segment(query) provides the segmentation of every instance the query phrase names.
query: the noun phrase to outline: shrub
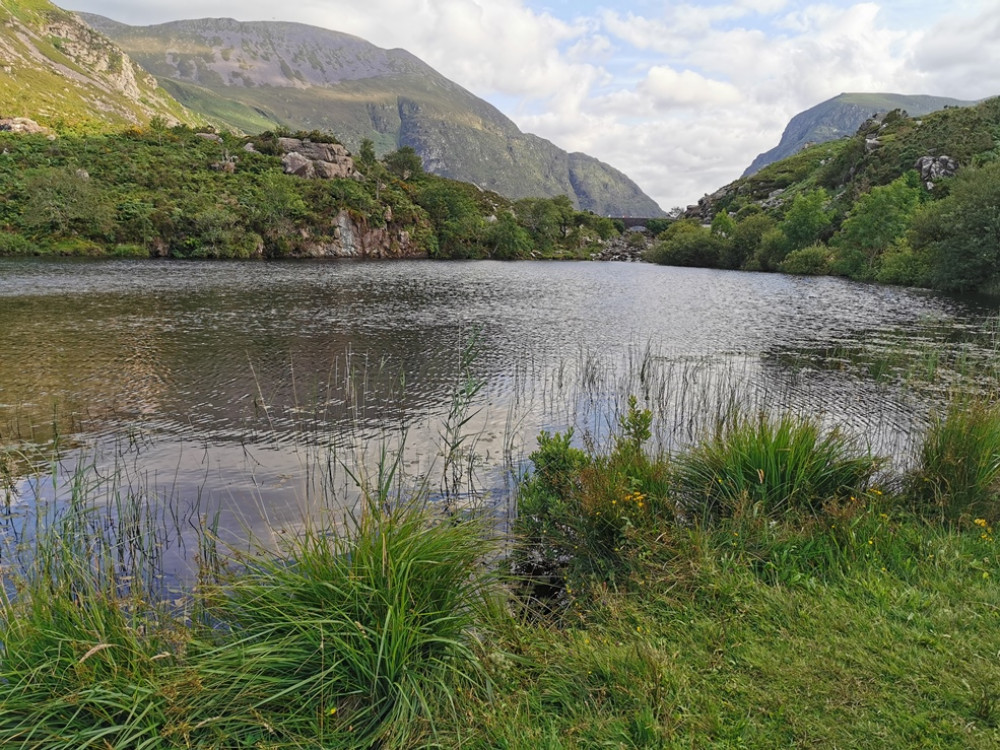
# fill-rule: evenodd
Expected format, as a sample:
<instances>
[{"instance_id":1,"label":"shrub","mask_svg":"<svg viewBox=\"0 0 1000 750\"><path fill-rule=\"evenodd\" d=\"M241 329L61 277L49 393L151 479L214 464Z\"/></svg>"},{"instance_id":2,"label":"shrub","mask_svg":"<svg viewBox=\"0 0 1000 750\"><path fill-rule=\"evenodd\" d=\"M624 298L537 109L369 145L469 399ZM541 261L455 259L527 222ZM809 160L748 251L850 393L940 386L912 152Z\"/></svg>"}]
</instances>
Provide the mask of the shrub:
<instances>
[{"instance_id":1,"label":"shrub","mask_svg":"<svg viewBox=\"0 0 1000 750\"><path fill-rule=\"evenodd\" d=\"M944 416L933 420L921 447L918 466L910 475L908 483L909 494L920 511L932 513L947 521L956 521L978 517L1000 520L998 515L1000 495L1000 404L962 398L953 400Z\"/></svg>"},{"instance_id":2,"label":"shrub","mask_svg":"<svg viewBox=\"0 0 1000 750\"><path fill-rule=\"evenodd\" d=\"M781 263L789 252L791 245L781 229L776 226L763 232L759 239L753 256L747 264L748 270L776 271Z\"/></svg>"},{"instance_id":3,"label":"shrub","mask_svg":"<svg viewBox=\"0 0 1000 750\"><path fill-rule=\"evenodd\" d=\"M64 239L58 239L51 242L44 246L46 252L58 255L67 256L101 256L106 254L104 247L96 242L82 238L68 238Z\"/></svg>"},{"instance_id":4,"label":"shrub","mask_svg":"<svg viewBox=\"0 0 1000 750\"><path fill-rule=\"evenodd\" d=\"M830 250L824 245L818 243L809 247L793 251L787 255L779 265L779 270L788 274L811 275L822 275L828 273L830 264Z\"/></svg>"},{"instance_id":5,"label":"shrub","mask_svg":"<svg viewBox=\"0 0 1000 750\"><path fill-rule=\"evenodd\" d=\"M38 246L22 235L17 233L6 232L0 231L0 256L37 255L39 252Z\"/></svg>"},{"instance_id":6,"label":"shrub","mask_svg":"<svg viewBox=\"0 0 1000 750\"><path fill-rule=\"evenodd\" d=\"M718 428L713 436L685 452L676 459L678 488L683 502L690 512L707 517L731 516L735 508L746 503L759 507L763 513L772 515L790 510L818 511L825 501L862 492L882 462L866 454L860 454L852 442L835 429L825 432L812 420L785 415L775 420L761 414L754 418L738 416Z\"/></svg>"},{"instance_id":7,"label":"shrub","mask_svg":"<svg viewBox=\"0 0 1000 750\"><path fill-rule=\"evenodd\" d=\"M571 445L572 433L550 435L544 432L538 438L539 448L530 456L536 470L519 488L517 525L518 546L515 556L515 569L558 590L569 581L578 587L589 582L614 580L631 555L633 537L673 519L673 508L665 501L668 495L668 468L666 462L649 460L642 448L651 435L651 411L639 408L633 396L624 415L620 416L614 447L608 455L592 457Z\"/></svg>"},{"instance_id":8,"label":"shrub","mask_svg":"<svg viewBox=\"0 0 1000 750\"><path fill-rule=\"evenodd\" d=\"M651 262L664 265L718 268L721 253L726 246L726 241L695 222L685 221L676 221L660 237L660 241L647 254L647 259Z\"/></svg>"},{"instance_id":9,"label":"shrub","mask_svg":"<svg viewBox=\"0 0 1000 750\"><path fill-rule=\"evenodd\" d=\"M149 251L144 247L140 245L128 244L117 244L114 248L111 254L116 257L129 258L146 258L150 257Z\"/></svg>"},{"instance_id":10,"label":"shrub","mask_svg":"<svg viewBox=\"0 0 1000 750\"><path fill-rule=\"evenodd\" d=\"M915 252L905 240L901 240L893 245L881 258L880 266L875 278L880 283L908 286L923 286L928 283L929 271L927 260L923 255Z\"/></svg>"}]
</instances>

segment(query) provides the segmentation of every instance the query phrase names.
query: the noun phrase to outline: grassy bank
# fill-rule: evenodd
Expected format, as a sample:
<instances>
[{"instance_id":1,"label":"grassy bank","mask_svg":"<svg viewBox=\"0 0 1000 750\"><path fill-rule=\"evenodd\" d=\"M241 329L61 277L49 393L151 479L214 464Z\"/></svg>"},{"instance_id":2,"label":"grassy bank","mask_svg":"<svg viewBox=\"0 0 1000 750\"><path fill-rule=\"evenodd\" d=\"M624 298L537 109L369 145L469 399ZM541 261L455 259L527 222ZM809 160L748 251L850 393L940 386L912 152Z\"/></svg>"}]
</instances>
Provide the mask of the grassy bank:
<instances>
[{"instance_id":1,"label":"grassy bank","mask_svg":"<svg viewBox=\"0 0 1000 750\"><path fill-rule=\"evenodd\" d=\"M442 514L436 504L397 495L395 467L382 466L356 516L343 523L308 527L277 547L221 559L210 528L203 528L197 579L182 597L158 597L144 571L152 530L138 521L114 526L97 522L84 473L73 502L17 560L3 559L4 595L0 611L0 744L24 748L549 747L995 747L1000 737L1000 570L993 530L998 514L997 408L958 403L931 425L915 466L899 477L850 438L795 415L768 417L734 412L687 448L651 456L652 416L634 399L623 410L605 448L584 450L566 434L543 434L519 489L511 552L500 564L487 527L468 517ZM123 502L141 511L142 497Z\"/></svg>"}]
</instances>

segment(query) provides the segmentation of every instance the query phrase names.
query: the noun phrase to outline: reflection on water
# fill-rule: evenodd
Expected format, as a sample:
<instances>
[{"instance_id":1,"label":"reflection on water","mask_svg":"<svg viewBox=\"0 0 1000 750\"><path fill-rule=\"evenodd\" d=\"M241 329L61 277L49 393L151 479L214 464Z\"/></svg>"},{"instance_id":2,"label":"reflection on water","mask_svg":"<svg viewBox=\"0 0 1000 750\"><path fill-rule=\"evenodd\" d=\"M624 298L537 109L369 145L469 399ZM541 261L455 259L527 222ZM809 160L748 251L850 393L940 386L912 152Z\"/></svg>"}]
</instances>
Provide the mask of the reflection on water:
<instances>
[{"instance_id":1,"label":"reflection on water","mask_svg":"<svg viewBox=\"0 0 1000 750\"><path fill-rule=\"evenodd\" d=\"M608 407L634 391L658 412L661 448L692 439L728 397L744 406L801 410L865 436L881 451L904 453L935 396L934 372L917 389L907 372L930 368L982 345L990 309L925 292L862 285L838 280L620 264L576 263L436 263L427 261L255 263L0 260L0 443L43 442L58 433L89 445L84 454L105 462L123 454L133 457L134 470L168 502L216 503L235 525L295 517L332 483L349 492L352 480L329 469L366 465L382 438L407 432L406 466L415 474L440 471L440 432L460 380L460 353L473 331L480 331L482 352L474 367L487 384L471 422L483 473L529 451L538 429L578 425L579 433L600 440L613 416Z\"/></svg>"}]
</instances>

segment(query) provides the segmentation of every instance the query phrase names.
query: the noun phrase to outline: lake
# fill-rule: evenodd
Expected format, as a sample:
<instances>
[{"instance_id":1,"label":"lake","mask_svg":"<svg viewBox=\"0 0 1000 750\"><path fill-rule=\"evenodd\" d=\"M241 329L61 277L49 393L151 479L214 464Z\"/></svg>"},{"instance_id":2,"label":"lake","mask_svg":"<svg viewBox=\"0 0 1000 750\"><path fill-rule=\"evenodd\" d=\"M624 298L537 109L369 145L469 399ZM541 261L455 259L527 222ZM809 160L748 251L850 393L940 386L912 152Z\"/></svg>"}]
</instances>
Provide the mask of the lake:
<instances>
[{"instance_id":1,"label":"lake","mask_svg":"<svg viewBox=\"0 0 1000 750\"><path fill-rule=\"evenodd\" d=\"M102 493L142 492L160 507L213 516L233 540L258 528L292 527L322 504L349 505L386 450L402 449L403 469L413 484L423 478L432 497L474 498L504 507L511 477L522 469L539 431L575 427L577 441L601 445L627 395L634 394L656 414L655 449L675 449L703 434L718 414L732 408L800 411L840 427L905 465L931 410L942 403L958 371L978 372L995 360L996 308L991 300L963 300L925 291L859 284L842 280L613 263L561 262L241 262L0 260L0 444L25 448L58 439L63 451L59 472L64 479L83 465L108 482ZM68 485L43 473L15 480L7 511L23 527L43 501L58 504ZM473 344L478 353L463 368L463 351ZM467 402L455 394L478 381Z\"/></svg>"}]
</instances>

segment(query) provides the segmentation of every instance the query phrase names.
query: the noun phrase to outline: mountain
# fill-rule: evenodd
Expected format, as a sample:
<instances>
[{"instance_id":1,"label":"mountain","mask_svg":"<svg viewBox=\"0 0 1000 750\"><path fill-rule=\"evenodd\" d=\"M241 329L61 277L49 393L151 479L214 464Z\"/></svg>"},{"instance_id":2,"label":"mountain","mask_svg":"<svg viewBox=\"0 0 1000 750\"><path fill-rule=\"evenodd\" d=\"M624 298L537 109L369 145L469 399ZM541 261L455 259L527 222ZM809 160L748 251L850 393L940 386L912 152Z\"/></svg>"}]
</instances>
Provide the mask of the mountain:
<instances>
[{"instance_id":1,"label":"mountain","mask_svg":"<svg viewBox=\"0 0 1000 750\"><path fill-rule=\"evenodd\" d=\"M886 113L895 109L902 109L912 116L916 117L951 106L969 106L975 103L944 97L878 93L844 93L800 113L789 121L778 145L774 148L757 156L742 176L746 177L754 174L766 166L796 153L809 144L823 143L855 134L858 128L873 115Z\"/></svg>"},{"instance_id":2,"label":"mountain","mask_svg":"<svg viewBox=\"0 0 1000 750\"><path fill-rule=\"evenodd\" d=\"M0 117L27 117L44 126L94 131L113 126L148 123L155 116L171 122L194 123L200 119L188 112L158 85L155 79L139 67L119 48L81 22L78 17L44 0L0 3Z\"/></svg>"},{"instance_id":3,"label":"mountain","mask_svg":"<svg viewBox=\"0 0 1000 750\"><path fill-rule=\"evenodd\" d=\"M80 14L85 21L123 47L173 95L191 109L223 125L252 133L278 128L331 131L355 154L364 138L372 139L378 156L407 145L421 156L428 172L468 182L511 198L568 195L577 207L603 215L655 217L664 215L660 207L623 173L586 154L566 152L545 139L523 132L496 108L451 81L405 50L379 48L358 37L300 24L273 22L246 23L228 19L190 20L143 27L128 26L100 16Z\"/></svg>"}]
</instances>

